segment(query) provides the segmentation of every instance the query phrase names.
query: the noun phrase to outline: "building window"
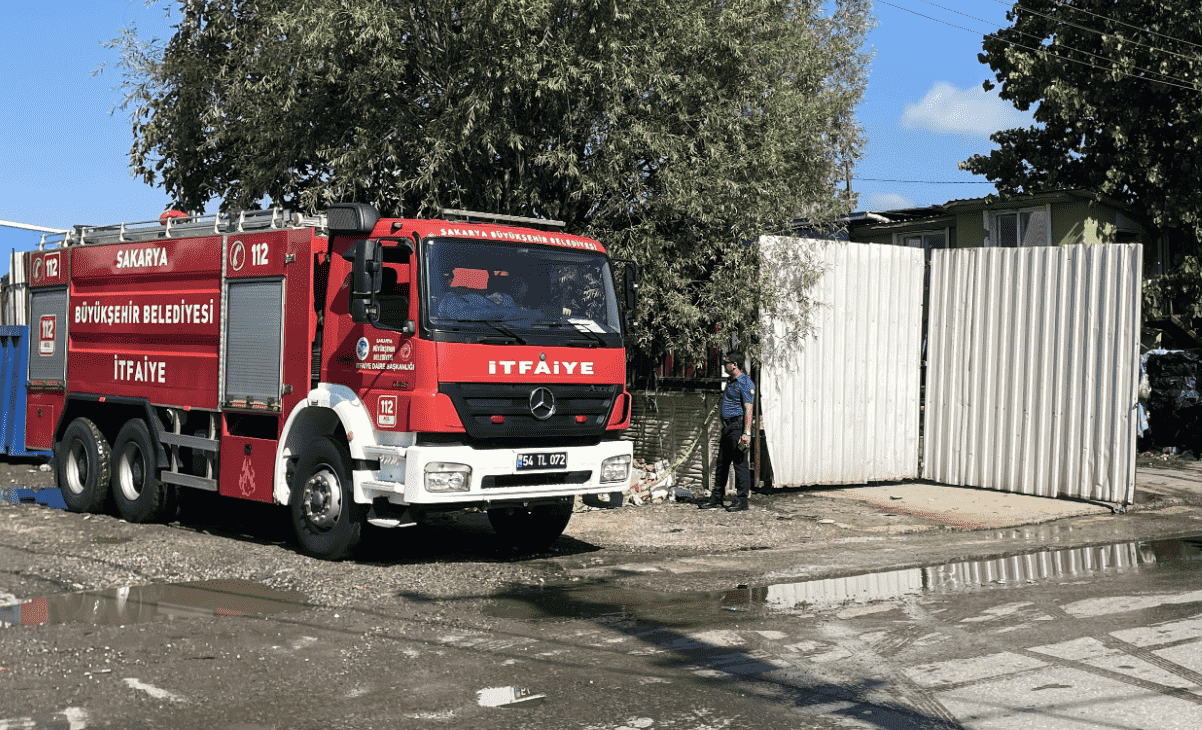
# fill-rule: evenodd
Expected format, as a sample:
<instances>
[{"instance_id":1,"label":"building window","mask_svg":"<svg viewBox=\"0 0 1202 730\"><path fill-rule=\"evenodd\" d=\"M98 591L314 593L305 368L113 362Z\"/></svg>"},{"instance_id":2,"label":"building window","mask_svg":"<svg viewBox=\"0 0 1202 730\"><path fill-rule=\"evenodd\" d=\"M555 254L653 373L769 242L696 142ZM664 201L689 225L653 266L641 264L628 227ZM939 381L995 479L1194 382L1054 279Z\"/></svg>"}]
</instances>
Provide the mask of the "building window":
<instances>
[{"instance_id":1,"label":"building window","mask_svg":"<svg viewBox=\"0 0 1202 730\"><path fill-rule=\"evenodd\" d=\"M934 248L947 248L947 235L946 231L931 231L929 232L924 232L905 234L899 234L897 237L897 242L904 246L923 248L926 252Z\"/></svg>"},{"instance_id":2,"label":"building window","mask_svg":"<svg viewBox=\"0 0 1202 730\"><path fill-rule=\"evenodd\" d=\"M1141 231L1139 225L1121 212L1116 212L1114 243L1142 243L1142 238Z\"/></svg>"},{"instance_id":3,"label":"building window","mask_svg":"<svg viewBox=\"0 0 1202 730\"><path fill-rule=\"evenodd\" d=\"M990 245L1002 247L1037 246L1051 246L1050 233L1050 212L1043 208L992 214Z\"/></svg>"}]
</instances>

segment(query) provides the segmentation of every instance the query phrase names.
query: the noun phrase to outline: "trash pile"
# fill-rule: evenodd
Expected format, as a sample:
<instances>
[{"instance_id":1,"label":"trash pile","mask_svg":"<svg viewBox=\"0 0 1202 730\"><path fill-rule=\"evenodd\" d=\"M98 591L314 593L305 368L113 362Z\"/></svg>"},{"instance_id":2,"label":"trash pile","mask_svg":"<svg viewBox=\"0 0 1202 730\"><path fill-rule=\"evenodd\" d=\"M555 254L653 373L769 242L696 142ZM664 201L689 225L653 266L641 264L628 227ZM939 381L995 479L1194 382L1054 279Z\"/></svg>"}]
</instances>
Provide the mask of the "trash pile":
<instances>
[{"instance_id":1,"label":"trash pile","mask_svg":"<svg viewBox=\"0 0 1202 730\"><path fill-rule=\"evenodd\" d=\"M695 502L696 498L691 490L677 485L674 467L665 458L651 462L636 458L634 462L634 472L631 488L621 493L613 492L613 498L608 500L594 497L586 497L576 505L577 511L612 508L625 505L638 506L669 501L684 502ZM615 496L620 494L621 498L620 503Z\"/></svg>"},{"instance_id":2,"label":"trash pile","mask_svg":"<svg viewBox=\"0 0 1202 730\"><path fill-rule=\"evenodd\" d=\"M676 477L667 460L663 459L650 463L637 458L634 463L634 478L631 488L624 495L624 504L639 505L668 501L687 502L695 501L692 491L676 485Z\"/></svg>"},{"instance_id":3,"label":"trash pile","mask_svg":"<svg viewBox=\"0 0 1202 730\"><path fill-rule=\"evenodd\" d=\"M1148 430L1141 439L1140 450L1173 454L1187 451L1197 454L1202 448L1202 395L1198 391L1199 377L1202 373L1202 350L1188 350L1170 351L1158 350L1145 354L1145 365L1150 393L1147 400Z\"/></svg>"}]
</instances>

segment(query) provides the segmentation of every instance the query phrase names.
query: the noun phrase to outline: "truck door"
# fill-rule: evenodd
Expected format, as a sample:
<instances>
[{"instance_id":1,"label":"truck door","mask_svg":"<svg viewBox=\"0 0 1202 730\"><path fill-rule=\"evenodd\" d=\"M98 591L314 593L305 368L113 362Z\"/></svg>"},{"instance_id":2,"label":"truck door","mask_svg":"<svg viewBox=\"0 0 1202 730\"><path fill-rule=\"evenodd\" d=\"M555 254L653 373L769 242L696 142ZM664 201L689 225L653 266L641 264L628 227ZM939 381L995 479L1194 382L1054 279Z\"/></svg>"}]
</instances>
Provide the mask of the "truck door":
<instances>
[{"instance_id":1,"label":"truck door","mask_svg":"<svg viewBox=\"0 0 1202 730\"><path fill-rule=\"evenodd\" d=\"M53 444L55 427L62 411L66 374L67 356L68 296L65 251L37 252L29 258L31 291L30 300L30 343L27 375L30 392L26 406L26 448L49 449Z\"/></svg>"}]
</instances>

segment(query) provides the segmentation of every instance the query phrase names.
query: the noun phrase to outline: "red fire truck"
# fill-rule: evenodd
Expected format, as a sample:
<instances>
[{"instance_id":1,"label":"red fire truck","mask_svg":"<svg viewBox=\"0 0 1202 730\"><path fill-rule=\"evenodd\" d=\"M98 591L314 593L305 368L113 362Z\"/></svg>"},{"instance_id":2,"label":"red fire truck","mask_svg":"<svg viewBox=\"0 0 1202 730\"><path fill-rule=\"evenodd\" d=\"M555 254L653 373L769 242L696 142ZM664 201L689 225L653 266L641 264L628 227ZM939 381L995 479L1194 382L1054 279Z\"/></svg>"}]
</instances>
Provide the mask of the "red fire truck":
<instances>
[{"instance_id":1,"label":"red fire truck","mask_svg":"<svg viewBox=\"0 0 1202 730\"><path fill-rule=\"evenodd\" d=\"M298 544L305 553L331 559L342 557L358 542L364 522L393 527L413 525L431 511L483 508L499 537L524 547L546 546L566 528L575 496L619 492L631 482L632 445L620 437L630 420L632 398L625 389L625 340L637 286L637 267L627 261L620 277L602 245L539 220L445 210L439 220L383 219L366 204L339 204L315 218L268 211L236 215L168 217L152 222L72 230L27 255L30 336L26 446L53 449L59 485L70 510L92 513L112 505L129 522L170 519L181 489L211 490L230 497L287 505Z\"/></svg>"}]
</instances>

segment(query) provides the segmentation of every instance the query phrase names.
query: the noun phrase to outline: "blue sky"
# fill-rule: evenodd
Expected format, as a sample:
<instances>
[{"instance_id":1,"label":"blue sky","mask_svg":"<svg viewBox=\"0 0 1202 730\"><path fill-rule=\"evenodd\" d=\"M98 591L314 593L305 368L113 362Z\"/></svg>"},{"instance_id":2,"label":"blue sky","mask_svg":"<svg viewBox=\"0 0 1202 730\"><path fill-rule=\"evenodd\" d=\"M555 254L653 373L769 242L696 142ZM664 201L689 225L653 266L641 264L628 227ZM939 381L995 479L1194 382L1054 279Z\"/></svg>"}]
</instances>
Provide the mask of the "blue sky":
<instances>
[{"instance_id":1,"label":"blue sky","mask_svg":"<svg viewBox=\"0 0 1202 730\"><path fill-rule=\"evenodd\" d=\"M154 219L170 202L162 191L130 177L127 154L132 140L126 113L112 110L121 100L117 51L101 46L130 24L136 24L140 35L167 37L172 32L160 6L147 8L142 0L45 0L39 4L5 0L0 23L5 43L0 46L0 67L5 68L8 104L0 119L0 220L57 228L83 223L94 225ZM1005 13L1010 5L996 0L888 0L876 0L873 11L878 23L868 40L876 54L858 116L866 129L868 144L853 181L863 211L926 205L988 194L993 187L957 169L956 162L993 147L987 136L998 129L1026 125L1029 118L980 88L991 72L977 61L982 35L1006 26ZM41 234L0 226L0 251L35 248Z\"/></svg>"}]
</instances>

